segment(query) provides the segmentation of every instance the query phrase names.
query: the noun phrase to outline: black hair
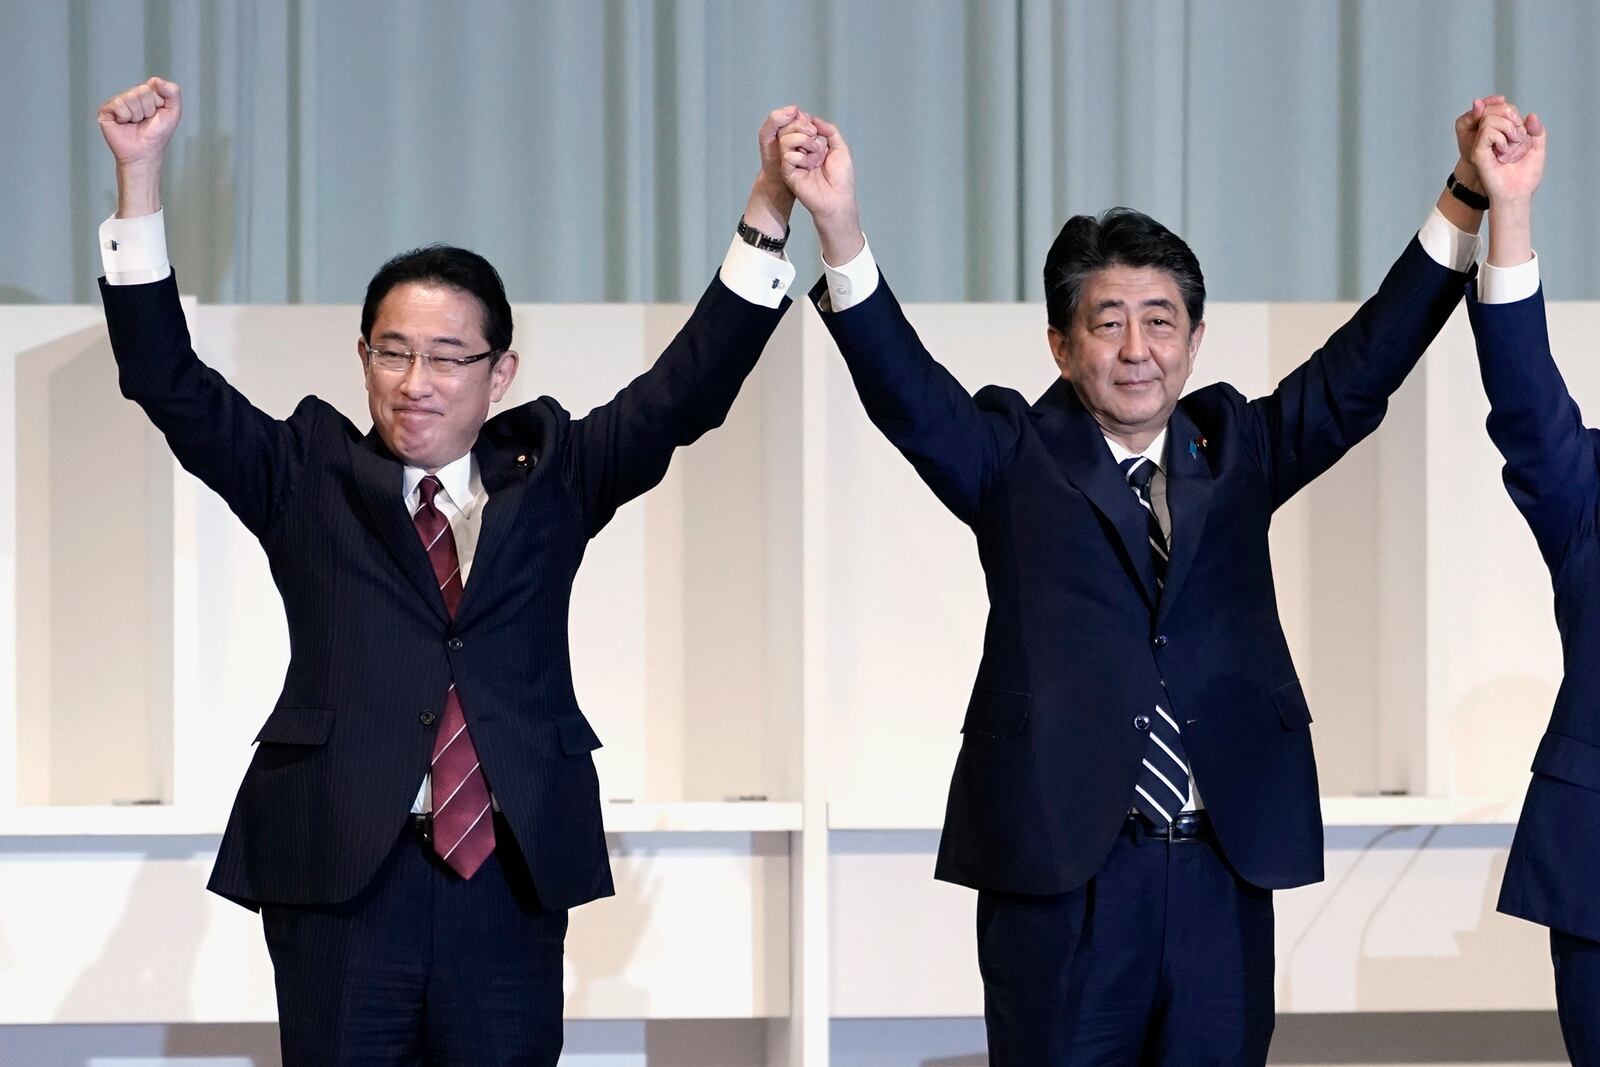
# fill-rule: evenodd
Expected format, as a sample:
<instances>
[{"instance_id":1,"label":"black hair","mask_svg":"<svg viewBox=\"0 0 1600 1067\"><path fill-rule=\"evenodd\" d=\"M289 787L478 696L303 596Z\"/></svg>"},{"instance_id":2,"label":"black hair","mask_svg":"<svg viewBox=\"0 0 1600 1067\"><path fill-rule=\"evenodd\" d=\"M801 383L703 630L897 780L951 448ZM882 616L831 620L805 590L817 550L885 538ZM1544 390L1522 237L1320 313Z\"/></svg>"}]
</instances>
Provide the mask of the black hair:
<instances>
[{"instance_id":1,"label":"black hair","mask_svg":"<svg viewBox=\"0 0 1600 1067\"><path fill-rule=\"evenodd\" d=\"M1064 225L1047 254L1043 274L1048 324L1065 334L1069 329L1088 276L1112 266L1150 267L1166 271L1175 281L1188 313L1190 329L1203 320L1205 293L1204 279L1195 255L1183 240L1156 220L1131 208L1114 207L1097 216L1075 215Z\"/></svg>"},{"instance_id":2,"label":"black hair","mask_svg":"<svg viewBox=\"0 0 1600 1067\"><path fill-rule=\"evenodd\" d=\"M485 258L465 249L439 243L397 254L383 265L369 282L362 311L361 334L370 344L372 327L383 299L398 285L415 282L440 284L456 289L475 298L483 309L483 332L490 349L497 354L511 348L513 326L511 310L500 275Z\"/></svg>"}]
</instances>

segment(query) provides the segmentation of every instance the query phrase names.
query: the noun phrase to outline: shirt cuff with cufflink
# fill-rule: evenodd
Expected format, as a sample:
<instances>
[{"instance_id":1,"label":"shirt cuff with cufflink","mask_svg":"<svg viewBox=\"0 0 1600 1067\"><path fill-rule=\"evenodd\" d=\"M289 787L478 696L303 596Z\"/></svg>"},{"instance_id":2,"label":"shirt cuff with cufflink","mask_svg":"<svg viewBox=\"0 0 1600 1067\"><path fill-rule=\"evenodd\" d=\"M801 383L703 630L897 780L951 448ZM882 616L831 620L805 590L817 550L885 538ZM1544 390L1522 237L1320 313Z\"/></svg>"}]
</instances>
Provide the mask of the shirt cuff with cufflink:
<instances>
[{"instance_id":1,"label":"shirt cuff with cufflink","mask_svg":"<svg viewBox=\"0 0 1600 1067\"><path fill-rule=\"evenodd\" d=\"M164 226L164 212L159 210L153 214L124 219L113 217L104 221L99 228L98 235L103 269L108 285L147 284L165 279L171 272Z\"/></svg>"},{"instance_id":2,"label":"shirt cuff with cufflink","mask_svg":"<svg viewBox=\"0 0 1600 1067\"><path fill-rule=\"evenodd\" d=\"M823 260L823 264L828 293L827 311L840 312L863 302L875 292L880 278L879 270L868 242L864 239L863 249L847 263L836 267Z\"/></svg>"},{"instance_id":3,"label":"shirt cuff with cufflink","mask_svg":"<svg viewBox=\"0 0 1600 1067\"><path fill-rule=\"evenodd\" d=\"M779 308L792 285L796 274L796 268L787 258L757 249L736 235L733 239L719 271L720 280L732 292L751 303L770 308Z\"/></svg>"}]
</instances>

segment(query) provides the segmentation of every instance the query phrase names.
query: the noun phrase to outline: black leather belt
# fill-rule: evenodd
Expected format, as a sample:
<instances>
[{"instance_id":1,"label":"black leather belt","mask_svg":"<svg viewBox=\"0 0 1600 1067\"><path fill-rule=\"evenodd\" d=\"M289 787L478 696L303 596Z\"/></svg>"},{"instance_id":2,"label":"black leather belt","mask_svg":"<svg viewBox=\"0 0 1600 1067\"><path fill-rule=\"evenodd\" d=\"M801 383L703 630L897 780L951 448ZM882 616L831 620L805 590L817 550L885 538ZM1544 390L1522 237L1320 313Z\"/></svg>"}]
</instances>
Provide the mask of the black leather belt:
<instances>
[{"instance_id":1,"label":"black leather belt","mask_svg":"<svg viewBox=\"0 0 1600 1067\"><path fill-rule=\"evenodd\" d=\"M432 813L413 813L408 814L402 830L403 835L414 836L427 844L432 841ZM509 833L502 814L498 809L492 813L496 834Z\"/></svg>"},{"instance_id":2,"label":"black leather belt","mask_svg":"<svg viewBox=\"0 0 1600 1067\"><path fill-rule=\"evenodd\" d=\"M1138 840L1149 839L1161 840L1171 844L1215 841L1215 836L1208 813L1201 810L1179 813L1170 826L1160 826L1141 813L1129 812L1121 832Z\"/></svg>"}]
</instances>

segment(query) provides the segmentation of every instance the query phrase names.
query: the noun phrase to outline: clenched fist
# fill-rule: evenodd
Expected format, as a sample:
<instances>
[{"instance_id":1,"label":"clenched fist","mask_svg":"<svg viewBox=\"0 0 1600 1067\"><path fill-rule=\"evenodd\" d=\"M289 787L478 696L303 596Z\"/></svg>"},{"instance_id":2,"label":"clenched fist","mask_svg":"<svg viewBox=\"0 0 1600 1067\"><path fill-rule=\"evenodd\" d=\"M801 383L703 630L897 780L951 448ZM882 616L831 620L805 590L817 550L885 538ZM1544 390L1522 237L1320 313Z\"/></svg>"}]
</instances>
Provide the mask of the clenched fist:
<instances>
[{"instance_id":1,"label":"clenched fist","mask_svg":"<svg viewBox=\"0 0 1600 1067\"><path fill-rule=\"evenodd\" d=\"M154 213L160 208L159 183L163 155L181 117L181 91L178 84L153 76L147 81L114 96L98 109L97 122L117 165L118 199L117 217L125 218Z\"/></svg>"},{"instance_id":2,"label":"clenched fist","mask_svg":"<svg viewBox=\"0 0 1600 1067\"><path fill-rule=\"evenodd\" d=\"M154 76L145 82L116 95L100 106L96 117L106 142L119 166L159 161L181 117L181 91L178 84Z\"/></svg>"}]
</instances>

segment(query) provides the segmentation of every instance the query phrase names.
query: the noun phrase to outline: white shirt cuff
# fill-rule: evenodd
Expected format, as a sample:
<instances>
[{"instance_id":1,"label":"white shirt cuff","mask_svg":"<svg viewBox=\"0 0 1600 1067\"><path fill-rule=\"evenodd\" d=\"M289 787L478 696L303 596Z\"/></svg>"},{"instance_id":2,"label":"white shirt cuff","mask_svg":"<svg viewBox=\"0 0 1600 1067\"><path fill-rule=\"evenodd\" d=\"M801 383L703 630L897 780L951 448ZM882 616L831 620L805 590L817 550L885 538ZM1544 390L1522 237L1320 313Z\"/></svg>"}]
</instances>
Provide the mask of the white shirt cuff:
<instances>
[{"instance_id":1,"label":"white shirt cuff","mask_svg":"<svg viewBox=\"0 0 1600 1067\"><path fill-rule=\"evenodd\" d=\"M104 221L99 228L99 243L104 273L109 285L143 284L163 280L171 273L164 227L164 212L159 210L153 214L124 219L113 217Z\"/></svg>"},{"instance_id":2,"label":"white shirt cuff","mask_svg":"<svg viewBox=\"0 0 1600 1067\"><path fill-rule=\"evenodd\" d=\"M1424 250L1434 261L1447 268L1461 273L1468 271L1475 260L1479 245L1479 237L1456 228L1435 206L1418 232L1418 240Z\"/></svg>"},{"instance_id":3,"label":"white shirt cuff","mask_svg":"<svg viewBox=\"0 0 1600 1067\"><path fill-rule=\"evenodd\" d=\"M865 301L877 288L880 276L878 267L868 242L864 240L863 249L846 264L835 267L822 260L828 289L827 310L840 312Z\"/></svg>"},{"instance_id":4,"label":"white shirt cuff","mask_svg":"<svg viewBox=\"0 0 1600 1067\"><path fill-rule=\"evenodd\" d=\"M1477 281L1479 302L1483 304L1500 304L1517 302L1533 296L1539 290L1540 278L1536 252L1527 262L1512 266L1497 266L1486 263L1482 267Z\"/></svg>"},{"instance_id":5,"label":"white shirt cuff","mask_svg":"<svg viewBox=\"0 0 1600 1067\"><path fill-rule=\"evenodd\" d=\"M735 235L719 271L723 284L737 295L749 302L770 308L778 308L795 279L796 269L788 259L756 248Z\"/></svg>"}]
</instances>

